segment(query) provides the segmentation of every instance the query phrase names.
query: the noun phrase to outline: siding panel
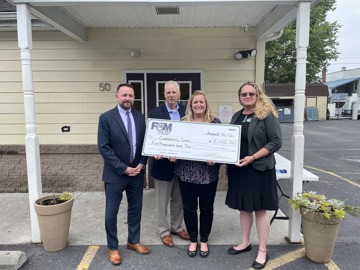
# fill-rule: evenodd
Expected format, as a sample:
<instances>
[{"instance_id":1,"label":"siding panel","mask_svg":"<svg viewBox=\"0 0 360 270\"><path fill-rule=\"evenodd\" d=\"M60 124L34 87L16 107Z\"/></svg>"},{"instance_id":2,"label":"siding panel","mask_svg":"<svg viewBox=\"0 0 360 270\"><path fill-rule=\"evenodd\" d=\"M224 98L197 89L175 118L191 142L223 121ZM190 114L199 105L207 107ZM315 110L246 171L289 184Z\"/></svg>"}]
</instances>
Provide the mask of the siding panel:
<instances>
[{"instance_id":1,"label":"siding panel","mask_svg":"<svg viewBox=\"0 0 360 270\"><path fill-rule=\"evenodd\" d=\"M32 60L33 72L47 72L56 71L61 72L65 70L70 71L113 71L119 72L119 67L129 69L139 69L139 63L131 59L127 60L124 59L120 60L115 60L109 61L99 60L92 62L83 60L69 61L58 60L48 61ZM176 59L176 68L174 65L171 69L202 69L206 66L206 70L223 71L235 70L241 71L244 69L248 69L248 64L255 65L252 63L253 59L245 59L241 61L236 61L232 59L224 60L196 59L198 60L190 59L185 60L181 59ZM0 66L0 72L21 72L21 64L20 60L16 61L10 61L4 60ZM163 69L165 64L169 65L168 60L159 61L143 61L141 69L151 70L152 69ZM229 59L233 54L228 55Z\"/></svg>"},{"instance_id":2,"label":"siding panel","mask_svg":"<svg viewBox=\"0 0 360 270\"><path fill-rule=\"evenodd\" d=\"M114 107L116 103L114 97L115 89L122 80L124 70L204 70L204 89L208 94L213 112L217 113L219 104L232 104L235 112L238 107L236 93L240 84L246 81L254 81L256 60L252 58L235 61L232 56L239 50L256 48L255 31L244 32L236 28L222 29L93 29L87 30L88 41L84 43L77 42L59 32L33 32L32 66L34 83L37 130L41 144L96 144L97 122L101 113ZM0 126L0 138L3 144L23 144L25 132L21 65L16 32L3 32L0 38ZM99 92L99 83L109 83L111 88L109 92ZM71 125L71 132L62 134L61 129L62 125ZM140 50L140 57L130 58L130 50Z\"/></svg>"}]
</instances>

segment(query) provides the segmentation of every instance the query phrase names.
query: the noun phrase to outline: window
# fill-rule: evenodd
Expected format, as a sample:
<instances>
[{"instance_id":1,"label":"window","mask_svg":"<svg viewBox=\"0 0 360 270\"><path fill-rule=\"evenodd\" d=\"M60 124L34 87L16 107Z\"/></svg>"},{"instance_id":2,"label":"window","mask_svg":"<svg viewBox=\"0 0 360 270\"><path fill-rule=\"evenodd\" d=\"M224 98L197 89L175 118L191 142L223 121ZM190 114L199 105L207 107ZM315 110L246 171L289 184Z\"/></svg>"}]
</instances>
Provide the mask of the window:
<instances>
[{"instance_id":1,"label":"window","mask_svg":"<svg viewBox=\"0 0 360 270\"><path fill-rule=\"evenodd\" d=\"M143 90L143 81L129 80L129 83L133 85L134 86L135 94L135 99L134 103L133 108L143 113L144 113L144 109Z\"/></svg>"}]
</instances>

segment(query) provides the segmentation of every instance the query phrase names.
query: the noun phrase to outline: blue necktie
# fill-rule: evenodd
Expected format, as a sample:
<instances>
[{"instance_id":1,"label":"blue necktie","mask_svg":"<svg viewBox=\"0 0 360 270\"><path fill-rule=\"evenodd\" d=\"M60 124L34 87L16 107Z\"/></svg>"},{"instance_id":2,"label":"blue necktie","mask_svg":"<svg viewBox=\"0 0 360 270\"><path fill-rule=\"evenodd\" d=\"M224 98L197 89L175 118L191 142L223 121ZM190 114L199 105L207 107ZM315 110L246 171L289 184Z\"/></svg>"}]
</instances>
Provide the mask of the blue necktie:
<instances>
[{"instance_id":1,"label":"blue necktie","mask_svg":"<svg viewBox=\"0 0 360 270\"><path fill-rule=\"evenodd\" d=\"M132 125L129 111L126 112L127 120L127 129L130 145L130 161L131 163L134 159L134 149L132 133Z\"/></svg>"}]
</instances>

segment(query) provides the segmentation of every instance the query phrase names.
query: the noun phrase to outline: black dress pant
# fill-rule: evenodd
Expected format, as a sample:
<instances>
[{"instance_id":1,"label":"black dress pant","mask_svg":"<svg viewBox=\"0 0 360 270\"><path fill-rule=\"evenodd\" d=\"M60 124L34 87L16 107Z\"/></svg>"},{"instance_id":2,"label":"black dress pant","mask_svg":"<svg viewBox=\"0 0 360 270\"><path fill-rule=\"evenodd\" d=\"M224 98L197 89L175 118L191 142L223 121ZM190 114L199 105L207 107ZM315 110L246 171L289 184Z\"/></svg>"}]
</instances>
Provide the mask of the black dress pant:
<instances>
[{"instance_id":1,"label":"black dress pant","mask_svg":"<svg viewBox=\"0 0 360 270\"><path fill-rule=\"evenodd\" d=\"M198 216L197 211L199 205L200 213L200 242L208 242L208 238L210 234L212 226L213 220L214 203L218 181L215 181L209 184L195 184L187 182L183 182L180 178L180 187L183 204L184 214L184 219L187 230L190 237L191 242L198 242Z\"/></svg>"},{"instance_id":2,"label":"black dress pant","mask_svg":"<svg viewBox=\"0 0 360 270\"><path fill-rule=\"evenodd\" d=\"M133 177L128 177L116 183L105 183L106 208L105 211L105 226L107 238L107 245L110 250L118 250L117 223L117 214L118 214L124 191L125 190L128 204L127 214L128 236L128 243L135 244L140 243L140 228L142 207L143 191L143 181L144 177L142 173Z\"/></svg>"}]
</instances>

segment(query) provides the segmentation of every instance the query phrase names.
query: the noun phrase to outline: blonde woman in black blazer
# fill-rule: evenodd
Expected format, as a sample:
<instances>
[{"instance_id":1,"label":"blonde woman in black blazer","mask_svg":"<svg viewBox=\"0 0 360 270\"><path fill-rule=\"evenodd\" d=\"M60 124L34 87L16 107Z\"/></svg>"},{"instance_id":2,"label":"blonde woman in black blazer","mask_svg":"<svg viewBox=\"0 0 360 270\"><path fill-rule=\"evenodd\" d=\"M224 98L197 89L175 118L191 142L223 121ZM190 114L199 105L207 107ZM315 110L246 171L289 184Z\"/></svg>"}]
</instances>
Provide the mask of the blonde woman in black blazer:
<instances>
[{"instance_id":1,"label":"blonde woman in black blazer","mask_svg":"<svg viewBox=\"0 0 360 270\"><path fill-rule=\"evenodd\" d=\"M228 254L235 255L251 250L250 232L255 215L256 226L259 238L259 249L255 260L251 266L256 269L261 269L265 267L269 257L266 249L266 245L270 228L270 221L266 211L269 210L277 210L278 204L275 164L274 152L278 151L282 145L281 129L277 117L277 113L270 100L260 88L255 83L247 82L241 86L238 92L239 100L243 108L232 116L231 124L242 125L241 144L239 162L235 165L228 165L228 190L226 199L226 203L229 207L240 211L240 220L242 235L242 240L240 244L234 247L229 247Z\"/></svg>"}]
</instances>

